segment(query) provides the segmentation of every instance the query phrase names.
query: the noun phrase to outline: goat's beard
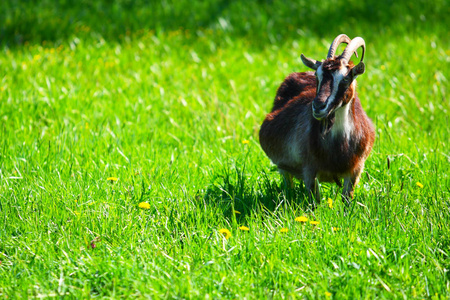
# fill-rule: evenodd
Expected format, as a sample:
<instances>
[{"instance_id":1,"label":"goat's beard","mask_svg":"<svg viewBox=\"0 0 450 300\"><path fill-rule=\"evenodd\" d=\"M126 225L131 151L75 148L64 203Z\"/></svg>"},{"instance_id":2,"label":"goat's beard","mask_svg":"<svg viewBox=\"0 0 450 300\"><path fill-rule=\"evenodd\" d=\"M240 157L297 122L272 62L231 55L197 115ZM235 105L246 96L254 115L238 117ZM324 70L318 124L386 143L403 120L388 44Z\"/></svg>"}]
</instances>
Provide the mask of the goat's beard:
<instances>
[{"instance_id":1,"label":"goat's beard","mask_svg":"<svg viewBox=\"0 0 450 300\"><path fill-rule=\"evenodd\" d=\"M321 121L320 124L321 127L320 128L321 136L324 138L331 129L334 124L335 120L335 114L334 112L332 113Z\"/></svg>"}]
</instances>

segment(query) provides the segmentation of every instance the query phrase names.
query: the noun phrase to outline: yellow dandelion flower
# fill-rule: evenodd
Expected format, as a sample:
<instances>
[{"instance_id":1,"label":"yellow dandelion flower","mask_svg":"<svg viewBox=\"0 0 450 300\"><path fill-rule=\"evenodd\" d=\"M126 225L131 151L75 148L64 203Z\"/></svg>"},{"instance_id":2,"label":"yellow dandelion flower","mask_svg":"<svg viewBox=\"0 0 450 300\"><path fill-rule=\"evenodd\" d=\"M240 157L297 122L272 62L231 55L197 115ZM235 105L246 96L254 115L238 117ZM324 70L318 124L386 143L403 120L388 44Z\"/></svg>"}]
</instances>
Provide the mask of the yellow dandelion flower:
<instances>
[{"instance_id":1,"label":"yellow dandelion flower","mask_svg":"<svg viewBox=\"0 0 450 300\"><path fill-rule=\"evenodd\" d=\"M320 224L320 221L310 221L311 226L312 225L316 225Z\"/></svg>"},{"instance_id":2,"label":"yellow dandelion flower","mask_svg":"<svg viewBox=\"0 0 450 300\"><path fill-rule=\"evenodd\" d=\"M327 291L325 293L326 298L327 297L331 297L332 295L333 294Z\"/></svg>"},{"instance_id":3,"label":"yellow dandelion flower","mask_svg":"<svg viewBox=\"0 0 450 300\"><path fill-rule=\"evenodd\" d=\"M332 230L335 232L340 230L340 228L334 227L332 227Z\"/></svg>"},{"instance_id":4,"label":"yellow dandelion flower","mask_svg":"<svg viewBox=\"0 0 450 300\"><path fill-rule=\"evenodd\" d=\"M236 214L240 214L242 213L236 210L234 210L234 213Z\"/></svg>"},{"instance_id":5,"label":"yellow dandelion flower","mask_svg":"<svg viewBox=\"0 0 450 300\"><path fill-rule=\"evenodd\" d=\"M249 144L249 141L247 140L243 140L242 143L245 144Z\"/></svg>"},{"instance_id":6,"label":"yellow dandelion flower","mask_svg":"<svg viewBox=\"0 0 450 300\"><path fill-rule=\"evenodd\" d=\"M249 228L245 226L240 226L239 229L243 231L249 231Z\"/></svg>"},{"instance_id":7,"label":"yellow dandelion flower","mask_svg":"<svg viewBox=\"0 0 450 300\"><path fill-rule=\"evenodd\" d=\"M285 233L288 232L288 228L281 228L280 231L281 233Z\"/></svg>"},{"instance_id":8,"label":"yellow dandelion flower","mask_svg":"<svg viewBox=\"0 0 450 300\"><path fill-rule=\"evenodd\" d=\"M218 231L227 239L229 239L231 236L231 232L227 229L223 228Z\"/></svg>"},{"instance_id":9,"label":"yellow dandelion flower","mask_svg":"<svg viewBox=\"0 0 450 300\"><path fill-rule=\"evenodd\" d=\"M146 202L142 202L138 204L139 208L144 209L150 209L150 204Z\"/></svg>"},{"instance_id":10,"label":"yellow dandelion flower","mask_svg":"<svg viewBox=\"0 0 450 300\"><path fill-rule=\"evenodd\" d=\"M107 180L110 181L116 181L119 179L115 177L108 177Z\"/></svg>"},{"instance_id":11,"label":"yellow dandelion flower","mask_svg":"<svg viewBox=\"0 0 450 300\"><path fill-rule=\"evenodd\" d=\"M383 70L386 70L386 66L385 65L381 65L380 69L381 67L381 70L385 71Z\"/></svg>"},{"instance_id":12,"label":"yellow dandelion flower","mask_svg":"<svg viewBox=\"0 0 450 300\"><path fill-rule=\"evenodd\" d=\"M333 207L333 200L330 198L328 198L327 201L329 208L332 209Z\"/></svg>"},{"instance_id":13,"label":"yellow dandelion flower","mask_svg":"<svg viewBox=\"0 0 450 300\"><path fill-rule=\"evenodd\" d=\"M302 223L304 223L308 221L308 218L304 216L299 216L301 217L297 217L296 216L295 221Z\"/></svg>"},{"instance_id":14,"label":"yellow dandelion flower","mask_svg":"<svg viewBox=\"0 0 450 300\"><path fill-rule=\"evenodd\" d=\"M418 182L416 182L416 184L419 188L423 188L424 186L422 183Z\"/></svg>"}]
</instances>

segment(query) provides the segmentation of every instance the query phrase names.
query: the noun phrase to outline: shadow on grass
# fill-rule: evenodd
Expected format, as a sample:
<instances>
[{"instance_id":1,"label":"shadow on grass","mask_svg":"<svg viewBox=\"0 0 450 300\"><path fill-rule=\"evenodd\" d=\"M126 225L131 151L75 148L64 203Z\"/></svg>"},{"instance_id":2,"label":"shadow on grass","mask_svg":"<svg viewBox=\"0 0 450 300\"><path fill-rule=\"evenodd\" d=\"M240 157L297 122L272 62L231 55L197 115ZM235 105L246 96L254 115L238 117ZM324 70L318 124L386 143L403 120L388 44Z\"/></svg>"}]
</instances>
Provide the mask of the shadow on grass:
<instances>
[{"instance_id":1,"label":"shadow on grass","mask_svg":"<svg viewBox=\"0 0 450 300\"><path fill-rule=\"evenodd\" d=\"M306 191L302 184L297 184L294 189L286 189L283 182L269 179L266 173L260 173L262 177L255 181L245 175L245 166L241 168L236 167L232 170L224 170L218 177L220 183L213 183L207 189L203 197L204 201L207 205L216 207L223 212L224 217L228 219L235 214L237 220L243 218L247 215L254 213L264 216L261 212L276 213L284 204L289 206L293 210L301 209L306 210L310 208Z\"/></svg>"},{"instance_id":2,"label":"shadow on grass","mask_svg":"<svg viewBox=\"0 0 450 300\"><path fill-rule=\"evenodd\" d=\"M71 37L86 34L98 35L107 40L120 42L133 32L153 30L161 34L180 29L194 31L206 29L215 31L213 37L219 41L226 36L233 38L244 38L257 47L263 47L268 44L282 41L288 38L299 38L299 34L330 38L343 31L353 36L364 32L364 36L376 36L385 32L401 34L424 32L446 32L447 9L445 0L437 0L432 2L425 0L412 1L374 0L361 1L357 0L339 1L332 0L313 2L307 0L289 1L256 0L244 1L189 1L109 0L90 1L86 0L5 0L0 3L1 16L0 21L0 43L12 47L21 46L27 41L32 43L51 42L62 42Z\"/></svg>"}]
</instances>

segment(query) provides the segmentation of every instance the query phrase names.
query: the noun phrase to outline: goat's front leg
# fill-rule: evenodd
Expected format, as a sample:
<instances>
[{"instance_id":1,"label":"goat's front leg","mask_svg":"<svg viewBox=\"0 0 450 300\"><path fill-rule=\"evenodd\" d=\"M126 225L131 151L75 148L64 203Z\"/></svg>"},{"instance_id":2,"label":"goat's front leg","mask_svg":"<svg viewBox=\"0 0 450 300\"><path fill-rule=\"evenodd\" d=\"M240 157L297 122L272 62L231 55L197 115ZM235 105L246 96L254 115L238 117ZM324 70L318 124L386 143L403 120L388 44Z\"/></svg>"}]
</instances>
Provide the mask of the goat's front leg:
<instances>
[{"instance_id":1,"label":"goat's front leg","mask_svg":"<svg viewBox=\"0 0 450 300\"><path fill-rule=\"evenodd\" d=\"M316 174L317 173L310 170L305 172L304 173L304 180L306 188L308 191L310 203L312 203L314 207L319 204L321 199L320 196L319 184L317 178L316 179Z\"/></svg>"},{"instance_id":2,"label":"goat's front leg","mask_svg":"<svg viewBox=\"0 0 450 300\"><path fill-rule=\"evenodd\" d=\"M360 175L362 171L362 168L361 168L349 176L344 177L344 186L342 196L342 200L344 204L349 205L351 202L353 198L354 194L354 188L359 181Z\"/></svg>"},{"instance_id":3,"label":"goat's front leg","mask_svg":"<svg viewBox=\"0 0 450 300\"><path fill-rule=\"evenodd\" d=\"M342 196L342 200L344 204L348 206L351 202L353 198L354 192L354 184L352 178L349 176L344 178L344 186Z\"/></svg>"}]
</instances>

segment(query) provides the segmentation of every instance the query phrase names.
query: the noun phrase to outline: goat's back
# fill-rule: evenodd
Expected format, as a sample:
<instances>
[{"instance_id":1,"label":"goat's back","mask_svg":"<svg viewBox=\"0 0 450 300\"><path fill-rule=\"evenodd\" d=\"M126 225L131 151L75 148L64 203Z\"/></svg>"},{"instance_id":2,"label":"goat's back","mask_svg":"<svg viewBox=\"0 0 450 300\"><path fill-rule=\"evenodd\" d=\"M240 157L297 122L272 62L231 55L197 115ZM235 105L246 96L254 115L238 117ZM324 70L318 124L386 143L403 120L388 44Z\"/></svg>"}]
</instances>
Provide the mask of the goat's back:
<instances>
[{"instance_id":1,"label":"goat's back","mask_svg":"<svg viewBox=\"0 0 450 300\"><path fill-rule=\"evenodd\" d=\"M267 115L261 127L259 135L262 148L272 161L274 163L278 165L283 164L295 165L301 163L300 159L302 155L296 146L306 141L297 140L302 137L294 132L308 131L312 120L311 108L311 104L315 96L316 90L316 80L313 72L302 72L300 73L292 73L283 82L278 89L271 112ZM307 135L302 135L306 138Z\"/></svg>"},{"instance_id":2,"label":"goat's back","mask_svg":"<svg viewBox=\"0 0 450 300\"><path fill-rule=\"evenodd\" d=\"M313 72L297 72L289 75L283 82L278 89L274 102L273 107L271 111L272 113L277 110L284 107L289 101L295 98L299 101L304 102L305 105L311 102L314 98L316 91L316 79Z\"/></svg>"}]
</instances>

